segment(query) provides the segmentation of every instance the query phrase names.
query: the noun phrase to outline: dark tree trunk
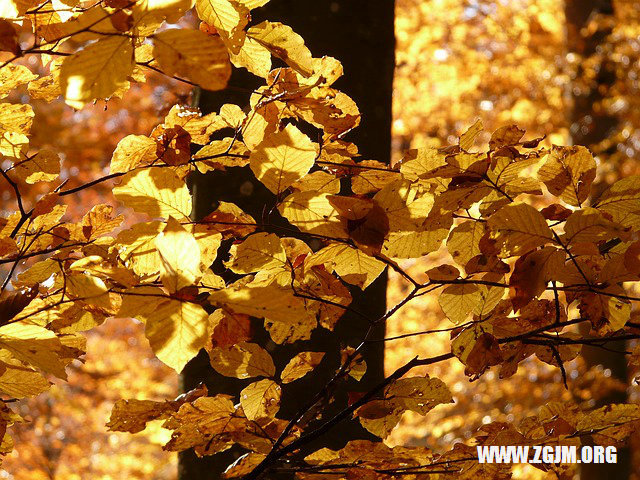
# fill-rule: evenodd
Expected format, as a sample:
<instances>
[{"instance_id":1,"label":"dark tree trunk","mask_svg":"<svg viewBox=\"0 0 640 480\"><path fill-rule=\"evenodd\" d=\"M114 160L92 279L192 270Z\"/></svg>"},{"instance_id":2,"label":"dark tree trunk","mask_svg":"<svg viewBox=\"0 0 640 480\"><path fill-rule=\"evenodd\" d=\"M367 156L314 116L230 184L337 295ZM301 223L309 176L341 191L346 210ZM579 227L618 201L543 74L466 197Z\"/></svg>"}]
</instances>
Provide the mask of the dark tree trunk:
<instances>
[{"instance_id":1,"label":"dark tree trunk","mask_svg":"<svg viewBox=\"0 0 640 480\"><path fill-rule=\"evenodd\" d=\"M391 146L391 100L394 65L394 0L318 0L311 2L296 0L273 0L266 6L251 13L256 22L266 19L284 22L300 34L315 57L326 55L333 56L343 63L345 74L334 86L353 98L362 113L362 124L345 138L355 142L364 158L389 162ZM368 323L358 316L347 314L342 317L333 333L317 329L310 341L277 348L273 357L277 367L281 368L298 351L328 351L323 364L329 366L287 386L283 392L283 404L278 418L289 418L319 390L332 373L330 368L339 366L339 349L346 345L358 345L368 327ZM247 167L194 176L192 183L195 200L195 218L201 218L212 211L216 202L222 200L236 204L260 222L275 203L274 196L258 182ZM212 394L224 392L237 395L248 382L219 375L210 366L204 351L186 366L181 378L181 389L188 390L204 381ZM221 92L203 92L199 103L203 112L217 111L223 103L236 103L243 107L248 104L250 91L264 83L244 70L234 70L230 83L233 89ZM219 479L223 470L242 452L233 449L224 453L199 459L190 451L180 454L179 479L184 480ZM366 391L384 378L384 356L383 343L377 342L363 352L368 368L361 382L350 381L336 396L337 401L325 411L335 413L345 407L347 391ZM383 275L363 293L353 290L353 308L374 319L384 314L386 307L386 276ZM374 438L356 422L344 422L310 447L340 448L349 440L359 438ZM255 320L257 341L273 352L274 345L263 330L261 321ZM377 339L384 335L384 324L373 333ZM270 473L268 478L279 478ZM268 218L274 222L274 213ZM217 260L214 271L219 267Z\"/></svg>"},{"instance_id":2,"label":"dark tree trunk","mask_svg":"<svg viewBox=\"0 0 640 480\"><path fill-rule=\"evenodd\" d=\"M573 143L579 145L584 145L591 148L609 137L613 132L618 123L618 119L606 111L602 105L603 96L615 82L616 78L614 67L606 58L602 63L594 81L588 88L583 88L582 82L577 82L581 87L572 84L571 98L573 105L570 114L570 131ZM587 58L598 51L612 30L603 28L592 34L585 34L585 28L594 15L614 15L613 0L567 0L565 6L568 50L582 58ZM589 366L601 365L606 369L610 369L612 377L627 383L627 363L624 355L594 347L584 346L582 355ZM607 476L618 479L630 478L631 468L629 448L618 451L618 463L614 465L598 464L581 465L580 478L584 480L599 480ZM625 391L617 391L599 400L598 406L608 403L619 403L628 401ZM624 342L615 342L608 345L613 349L619 351L626 350ZM597 197L608 186L603 183L594 185L594 193ZM577 74L579 79L582 73L580 65Z\"/></svg>"}]
</instances>

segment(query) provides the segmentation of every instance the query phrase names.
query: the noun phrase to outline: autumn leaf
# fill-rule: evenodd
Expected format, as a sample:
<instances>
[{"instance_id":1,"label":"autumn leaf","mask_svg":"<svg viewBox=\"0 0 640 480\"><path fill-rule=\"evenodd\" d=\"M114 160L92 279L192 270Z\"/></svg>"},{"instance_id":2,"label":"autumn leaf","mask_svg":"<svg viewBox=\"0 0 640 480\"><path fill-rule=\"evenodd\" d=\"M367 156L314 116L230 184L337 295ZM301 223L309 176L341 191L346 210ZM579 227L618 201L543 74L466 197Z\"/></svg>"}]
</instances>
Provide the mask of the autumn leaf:
<instances>
[{"instance_id":1,"label":"autumn leaf","mask_svg":"<svg viewBox=\"0 0 640 480\"><path fill-rule=\"evenodd\" d=\"M337 273L342 279L348 283L356 285L363 289L368 287L375 279L379 277L385 268L385 264L361 251L342 244L333 244L315 253L307 264L310 265L324 264Z\"/></svg>"},{"instance_id":2,"label":"autumn leaf","mask_svg":"<svg viewBox=\"0 0 640 480\"><path fill-rule=\"evenodd\" d=\"M155 238L155 243L162 265L160 276L163 283L170 292L176 292L184 287L193 285L201 275L200 264L200 248L194 236L189 232L173 217L169 217L165 229Z\"/></svg>"},{"instance_id":3,"label":"autumn leaf","mask_svg":"<svg viewBox=\"0 0 640 480\"><path fill-rule=\"evenodd\" d=\"M133 49L131 40L126 37L114 36L102 39L95 43L91 44L63 61L60 72L60 84L66 103L75 108L80 108L96 99L108 99L115 94L127 89L129 85L128 77L133 73Z\"/></svg>"},{"instance_id":4,"label":"autumn leaf","mask_svg":"<svg viewBox=\"0 0 640 480\"><path fill-rule=\"evenodd\" d=\"M270 379L263 379L246 386L240 393L240 402L246 417L250 420L267 417L272 418L278 411L280 407L281 388L277 383Z\"/></svg>"},{"instance_id":5,"label":"autumn leaf","mask_svg":"<svg viewBox=\"0 0 640 480\"><path fill-rule=\"evenodd\" d=\"M310 76L313 72L313 61L311 53L305 45L303 39L288 26L280 23L266 21L247 29L247 36L253 39L268 50L275 56L281 59L295 70L305 76Z\"/></svg>"},{"instance_id":6,"label":"autumn leaf","mask_svg":"<svg viewBox=\"0 0 640 480\"><path fill-rule=\"evenodd\" d=\"M290 383L301 378L318 366L322 360L325 354L324 352L301 352L290 360L281 373L281 379L284 384Z\"/></svg>"},{"instance_id":7,"label":"autumn leaf","mask_svg":"<svg viewBox=\"0 0 640 480\"><path fill-rule=\"evenodd\" d=\"M545 184L551 193L572 206L581 206L589 195L596 172L596 165L595 160L589 151L584 147L579 146L571 147L559 147L555 146L549 155L548 159L538 172L538 176Z\"/></svg>"},{"instance_id":8,"label":"autumn leaf","mask_svg":"<svg viewBox=\"0 0 640 480\"><path fill-rule=\"evenodd\" d=\"M289 124L285 129L268 137L253 150L250 157L250 166L256 177L260 181L275 194L280 194L295 182L307 174L313 165L317 152L317 146L311 141L293 125Z\"/></svg>"},{"instance_id":9,"label":"autumn leaf","mask_svg":"<svg viewBox=\"0 0 640 480\"><path fill-rule=\"evenodd\" d=\"M203 348L207 340L207 324L208 314L200 305L171 299L158 303L159 298L147 297L147 302L155 303L155 308L143 316L146 322L146 335L153 350L158 358L177 372L181 372L186 364Z\"/></svg>"},{"instance_id":10,"label":"autumn leaf","mask_svg":"<svg viewBox=\"0 0 640 480\"><path fill-rule=\"evenodd\" d=\"M226 85L231 73L231 68L225 46L220 39L208 36L198 30L169 29L154 36L154 54L163 71L169 75L176 75L191 80L207 90L222 90Z\"/></svg>"},{"instance_id":11,"label":"autumn leaf","mask_svg":"<svg viewBox=\"0 0 640 480\"><path fill-rule=\"evenodd\" d=\"M210 352L211 364L216 371L222 375L239 378L249 378L259 376L272 377L275 373L275 367L272 359L268 352L255 343L242 342L228 347L216 347Z\"/></svg>"},{"instance_id":12,"label":"autumn leaf","mask_svg":"<svg viewBox=\"0 0 640 480\"><path fill-rule=\"evenodd\" d=\"M529 205L521 203L504 206L488 219L488 225L492 232L492 236L501 246L503 256L508 257L516 255L521 255L552 240L552 233L543 216L535 209Z\"/></svg>"},{"instance_id":13,"label":"autumn leaf","mask_svg":"<svg viewBox=\"0 0 640 480\"><path fill-rule=\"evenodd\" d=\"M214 26L230 52L237 55L245 40L246 33L244 29L247 24L249 16L249 8L240 1L230 0L196 0L196 10L200 18L209 25Z\"/></svg>"},{"instance_id":14,"label":"autumn leaf","mask_svg":"<svg viewBox=\"0 0 640 480\"><path fill-rule=\"evenodd\" d=\"M139 166L149 164L156 159L156 151L157 145L155 141L148 137L140 135L128 135L119 142L113 154L110 166L110 173L125 173L134 169Z\"/></svg>"},{"instance_id":15,"label":"autumn leaf","mask_svg":"<svg viewBox=\"0 0 640 480\"><path fill-rule=\"evenodd\" d=\"M241 243L233 245L230 250L230 260L225 263L227 267L237 273L244 274L260 271L261 272L286 268L286 255L279 238L275 234L257 233L249 237Z\"/></svg>"},{"instance_id":16,"label":"autumn leaf","mask_svg":"<svg viewBox=\"0 0 640 480\"><path fill-rule=\"evenodd\" d=\"M141 213L147 213L151 218L160 217L167 218L171 216L178 219L189 218L192 207L191 197L185 183L173 172L164 168L146 168L129 172L124 176L121 184L113 189L114 196L125 205Z\"/></svg>"}]
</instances>

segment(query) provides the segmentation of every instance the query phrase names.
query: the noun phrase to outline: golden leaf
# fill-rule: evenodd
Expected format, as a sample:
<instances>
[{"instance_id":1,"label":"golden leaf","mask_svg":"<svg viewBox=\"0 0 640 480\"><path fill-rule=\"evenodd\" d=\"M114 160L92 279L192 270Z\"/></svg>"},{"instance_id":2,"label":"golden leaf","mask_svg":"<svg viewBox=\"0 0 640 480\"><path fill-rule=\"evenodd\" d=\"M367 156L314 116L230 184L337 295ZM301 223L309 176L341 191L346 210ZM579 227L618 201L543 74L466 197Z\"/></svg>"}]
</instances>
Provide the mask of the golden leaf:
<instances>
[{"instance_id":1,"label":"golden leaf","mask_svg":"<svg viewBox=\"0 0 640 480\"><path fill-rule=\"evenodd\" d=\"M453 398L447 386L439 379L435 378L431 378L427 377L415 377L399 379L394 382L386 389L385 396L392 399L393 403L404 410L411 410L424 416L436 406L440 404L453 403Z\"/></svg>"},{"instance_id":2,"label":"golden leaf","mask_svg":"<svg viewBox=\"0 0 640 480\"><path fill-rule=\"evenodd\" d=\"M139 212L146 213L152 218L159 217L167 218L171 216L178 219L188 219L192 209L192 202L190 194L185 182L178 177L174 172L166 168L153 167L136 170L128 173L124 176L121 184L113 189L114 196L125 205Z\"/></svg>"},{"instance_id":3,"label":"golden leaf","mask_svg":"<svg viewBox=\"0 0 640 480\"><path fill-rule=\"evenodd\" d=\"M163 227L163 223L159 221L145 223L138 223L119 233L116 239L117 243L121 246L120 257L136 274L142 276L156 274L161 270L161 260L154 243L156 236L160 234Z\"/></svg>"},{"instance_id":4,"label":"golden leaf","mask_svg":"<svg viewBox=\"0 0 640 480\"><path fill-rule=\"evenodd\" d=\"M108 289L103 280L94 276L80 273L66 276L67 293L71 296L88 304L97 306L104 309L109 312L113 309L113 305L109 296Z\"/></svg>"},{"instance_id":5,"label":"golden leaf","mask_svg":"<svg viewBox=\"0 0 640 480\"><path fill-rule=\"evenodd\" d=\"M154 420L165 419L178 408L175 402L159 402L148 400L124 400L120 399L114 404L109 421L106 425L110 431L136 433L142 431L146 428L148 422Z\"/></svg>"},{"instance_id":6,"label":"golden leaf","mask_svg":"<svg viewBox=\"0 0 640 480\"><path fill-rule=\"evenodd\" d=\"M462 150L469 151L473 145L477 136L483 129L483 123L479 118L475 123L466 130L460 137L460 142L459 144Z\"/></svg>"},{"instance_id":7,"label":"golden leaf","mask_svg":"<svg viewBox=\"0 0 640 480\"><path fill-rule=\"evenodd\" d=\"M236 68L244 67L250 72L260 77L265 78L268 76L272 65L271 56L271 52L256 40L251 37L247 36L237 53L230 52L230 60Z\"/></svg>"},{"instance_id":8,"label":"golden leaf","mask_svg":"<svg viewBox=\"0 0 640 480\"><path fill-rule=\"evenodd\" d=\"M292 188L299 191L315 191L323 193L338 194L340 190L340 178L335 177L335 176L323 171L316 171L306 175L304 177L292 184Z\"/></svg>"},{"instance_id":9,"label":"golden leaf","mask_svg":"<svg viewBox=\"0 0 640 480\"><path fill-rule=\"evenodd\" d=\"M301 378L318 366L322 360L325 354L324 352L300 352L290 360L282 371L280 376L283 384L290 383Z\"/></svg>"},{"instance_id":10,"label":"golden leaf","mask_svg":"<svg viewBox=\"0 0 640 480\"><path fill-rule=\"evenodd\" d=\"M615 221L626 227L632 227L636 230L640 225L640 176L629 176L618 181L603 193L595 206L611 215Z\"/></svg>"},{"instance_id":11,"label":"golden leaf","mask_svg":"<svg viewBox=\"0 0 640 480\"><path fill-rule=\"evenodd\" d=\"M16 88L21 85L32 81L38 77L34 74L26 67L22 65L16 65L12 63L4 66L0 71L0 99L5 97Z\"/></svg>"},{"instance_id":12,"label":"golden leaf","mask_svg":"<svg viewBox=\"0 0 640 480\"><path fill-rule=\"evenodd\" d=\"M456 226L451 232L447 241L447 249L454 260L461 266L465 266L470 259L481 253L479 244L481 238L484 234L485 230L482 222L470 221L465 221Z\"/></svg>"},{"instance_id":13,"label":"golden leaf","mask_svg":"<svg viewBox=\"0 0 640 480\"><path fill-rule=\"evenodd\" d=\"M383 271L386 265L382 262L366 254L359 250L344 244L333 244L317 252L305 264L309 266L323 264L329 266L329 270L335 271L345 282L355 285L363 289L368 287Z\"/></svg>"},{"instance_id":14,"label":"golden leaf","mask_svg":"<svg viewBox=\"0 0 640 480\"><path fill-rule=\"evenodd\" d=\"M147 165L157 159L156 151L157 145L155 141L147 136L139 135L128 135L119 142L113 154L110 166L110 173L123 173L128 172L142 165Z\"/></svg>"},{"instance_id":15,"label":"golden leaf","mask_svg":"<svg viewBox=\"0 0 640 480\"><path fill-rule=\"evenodd\" d=\"M329 201L330 194L308 191L304 192L296 192L285 198L278 208L281 214L302 231L334 238L347 238L348 236L341 222L337 210Z\"/></svg>"},{"instance_id":16,"label":"golden leaf","mask_svg":"<svg viewBox=\"0 0 640 480\"><path fill-rule=\"evenodd\" d=\"M471 284L448 285L442 292L438 298L439 303L444 313L453 323L458 324L464 322L480 301L481 297L480 285Z\"/></svg>"},{"instance_id":17,"label":"golden leaf","mask_svg":"<svg viewBox=\"0 0 640 480\"><path fill-rule=\"evenodd\" d=\"M0 356L0 390L6 395L13 398L23 398L37 395L49 389L51 384L39 373L27 367L4 363L4 359Z\"/></svg>"},{"instance_id":18,"label":"golden leaf","mask_svg":"<svg viewBox=\"0 0 640 480\"><path fill-rule=\"evenodd\" d=\"M231 0L196 0L196 10L199 18L216 29L227 48L232 54L237 54L244 42L246 34L244 30L248 22L249 16L249 9L239 1Z\"/></svg>"},{"instance_id":19,"label":"golden leaf","mask_svg":"<svg viewBox=\"0 0 640 480\"><path fill-rule=\"evenodd\" d=\"M246 417L250 420L255 420L259 418L273 418L277 413L280 407L281 388L277 383L270 379L263 379L249 385L242 390L240 394L240 402Z\"/></svg>"},{"instance_id":20,"label":"golden leaf","mask_svg":"<svg viewBox=\"0 0 640 480\"><path fill-rule=\"evenodd\" d=\"M538 172L538 176L546 185L550 193L573 206L580 206L589 196L592 183L596 174L596 164L595 160L587 148L580 146L562 147L554 146L546 162Z\"/></svg>"},{"instance_id":21,"label":"golden leaf","mask_svg":"<svg viewBox=\"0 0 640 480\"><path fill-rule=\"evenodd\" d=\"M518 203L502 207L488 219L488 225L492 232L492 236L501 246L503 256L507 257L524 254L552 240L552 232L541 213L530 205L521 203Z\"/></svg>"},{"instance_id":22,"label":"golden leaf","mask_svg":"<svg viewBox=\"0 0 640 480\"><path fill-rule=\"evenodd\" d=\"M65 363L61 361L60 355L62 350L62 344L54 332L39 326L22 322L16 322L0 327L0 348L10 352L13 357L26 364L63 379L67 378L65 370Z\"/></svg>"},{"instance_id":23,"label":"golden leaf","mask_svg":"<svg viewBox=\"0 0 640 480\"><path fill-rule=\"evenodd\" d=\"M306 77L310 76L313 72L314 65L311 53L305 45L302 37L294 32L290 27L281 23L265 21L247 30L247 36L252 38L270 51L275 56L282 60L295 70Z\"/></svg>"},{"instance_id":24,"label":"golden leaf","mask_svg":"<svg viewBox=\"0 0 640 480\"><path fill-rule=\"evenodd\" d=\"M128 88L129 83L128 78L132 73L134 65L132 41L128 37L112 36L101 40L87 46L82 50L67 58L63 61L60 71L60 85L67 104L75 108L80 108L96 99L108 99L120 90Z\"/></svg>"},{"instance_id":25,"label":"golden leaf","mask_svg":"<svg viewBox=\"0 0 640 480\"><path fill-rule=\"evenodd\" d=\"M568 217L564 226L565 234L561 237L565 245L570 245L580 243L597 243L600 241L615 238L624 238L628 236L627 231L620 225L607 219L597 209L586 207L581 210L575 211Z\"/></svg>"},{"instance_id":26,"label":"golden leaf","mask_svg":"<svg viewBox=\"0 0 640 480\"><path fill-rule=\"evenodd\" d=\"M154 54L164 73L171 75L176 75L192 81L207 90L220 90L226 87L229 78L231 74L231 67L226 49L220 38L208 36L199 30L171 29L162 32L154 36Z\"/></svg>"},{"instance_id":27,"label":"golden leaf","mask_svg":"<svg viewBox=\"0 0 640 480\"><path fill-rule=\"evenodd\" d=\"M295 182L307 174L313 165L317 152L317 145L293 125L289 124L285 129L268 137L253 150L250 157L250 166L256 177L270 190L276 194L280 194Z\"/></svg>"},{"instance_id":28,"label":"golden leaf","mask_svg":"<svg viewBox=\"0 0 640 480\"><path fill-rule=\"evenodd\" d=\"M144 316L146 323L146 335L155 354L161 361L180 373L189 360L196 356L207 340L207 326L208 314L200 305L171 299L161 303L152 311Z\"/></svg>"},{"instance_id":29,"label":"golden leaf","mask_svg":"<svg viewBox=\"0 0 640 480\"><path fill-rule=\"evenodd\" d=\"M219 373L223 375L242 379L259 376L272 377L275 373L275 367L272 359L268 352L255 343L241 342L238 344L226 347L215 347L210 353L212 367Z\"/></svg>"},{"instance_id":30,"label":"golden leaf","mask_svg":"<svg viewBox=\"0 0 640 480\"><path fill-rule=\"evenodd\" d=\"M171 292L176 292L182 288L194 284L201 275L200 262L201 257L198 243L192 234L186 230L179 222L170 216L167 225L154 241L160 257L162 266L160 274L163 285Z\"/></svg>"},{"instance_id":31,"label":"golden leaf","mask_svg":"<svg viewBox=\"0 0 640 480\"><path fill-rule=\"evenodd\" d=\"M278 322L290 323L293 318L299 321L307 318L307 312L302 299L296 297L288 284L286 286L280 285L267 276L264 281L247 283L246 279L242 279L230 285L226 288L212 293L209 297L210 304L220 306L237 313L241 313L260 318L265 318Z\"/></svg>"},{"instance_id":32,"label":"golden leaf","mask_svg":"<svg viewBox=\"0 0 640 480\"><path fill-rule=\"evenodd\" d=\"M230 260L224 263L227 267L237 273L244 274L260 271L279 270L287 267L287 261L284 249L279 239L275 234L263 233L257 233L249 237L241 243L232 245L230 251Z\"/></svg>"},{"instance_id":33,"label":"golden leaf","mask_svg":"<svg viewBox=\"0 0 640 480\"><path fill-rule=\"evenodd\" d=\"M57 153L47 150L41 150L35 155L24 160L18 161L14 163L13 172L19 179L29 184L41 182L50 182L56 180L60 173L60 159Z\"/></svg>"}]
</instances>

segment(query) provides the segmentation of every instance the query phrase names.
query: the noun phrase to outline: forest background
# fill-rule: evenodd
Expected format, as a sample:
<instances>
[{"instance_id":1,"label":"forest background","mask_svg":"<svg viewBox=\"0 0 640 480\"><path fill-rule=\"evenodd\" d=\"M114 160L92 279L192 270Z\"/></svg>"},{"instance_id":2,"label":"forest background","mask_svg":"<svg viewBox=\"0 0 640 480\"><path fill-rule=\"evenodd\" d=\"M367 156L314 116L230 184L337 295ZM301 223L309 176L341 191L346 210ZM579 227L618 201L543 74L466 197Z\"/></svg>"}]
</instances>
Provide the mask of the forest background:
<instances>
[{"instance_id":1,"label":"forest background","mask_svg":"<svg viewBox=\"0 0 640 480\"><path fill-rule=\"evenodd\" d=\"M640 72L640 6L632 0L613 0L613 10L594 15L580 32L571 32L563 2L548 0L487 1L481 0L396 0L396 67L393 96L394 163L405 149L453 144L475 119L481 119L485 129L476 142L486 145L492 131L505 124L518 124L532 138L545 136L543 145L588 144L598 160L597 188L603 189L618 179L640 173L637 163L640 140L639 76ZM0 478L21 480L64 479L176 478L176 455L160 450L170 434L154 423L140 435L108 432L105 427L115 401L121 398L165 399L177 393L177 375L155 358L145 338L143 325L111 318L89 333L85 364L71 364L68 382L57 382L50 391L14 405L30 422L13 426L12 433L17 448L5 458ZM599 395L606 396L612 391L624 391L632 401L639 401L640 390L632 383L615 378L605 366L590 366L580 359L567 364L568 388L564 387L560 370L536 361L524 361L512 382L501 382L492 370L471 384L463 373L464 366L453 361L429 368L429 373L449 385L457 403L439 408L426 417L408 412L386 442L390 445L423 445L443 450L472 437L479 427L492 421L516 421L530 415L549 399L573 401L585 407L597 405ZM127 97L73 111L60 100L38 105L47 113L38 117L31 131L31 146L50 145L81 161L65 175L88 181L99 172L108 173L108 159L125 134L147 134L176 102L189 100L191 86L153 74L146 83L134 85ZM434 296L424 296L403 309L403 321L391 324L387 337L449 325ZM390 373L411 359L411 354L428 348L430 356L446 351L449 334L443 331L439 346L431 336L427 347L415 336L386 343L385 368ZM596 113L617 119L605 137L591 142L595 119L588 115L576 121L576 105L585 97L591 98L595 89L599 95L592 105ZM83 214L85 205L100 203L107 192L99 188L83 191L69 208ZM407 271L419 275L442 262L436 252L425 260L406 262ZM576 34L583 37L604 36L596 51L580 52L570 38ZM394 305L404 293L397 274L390 272L388 302ZM516 478L543 477L545 473L523 466L515 471ZM3 205L12 199L10 186L1 185ZM31 69L39 70L38 60L33 57L24 60ZM604 70L614 76L603 81L598 74ZM634 377L636 365L630 366L629 379ZM635 470L640 471L640 459L634 459Z\"/></svg>"}]
</instances>

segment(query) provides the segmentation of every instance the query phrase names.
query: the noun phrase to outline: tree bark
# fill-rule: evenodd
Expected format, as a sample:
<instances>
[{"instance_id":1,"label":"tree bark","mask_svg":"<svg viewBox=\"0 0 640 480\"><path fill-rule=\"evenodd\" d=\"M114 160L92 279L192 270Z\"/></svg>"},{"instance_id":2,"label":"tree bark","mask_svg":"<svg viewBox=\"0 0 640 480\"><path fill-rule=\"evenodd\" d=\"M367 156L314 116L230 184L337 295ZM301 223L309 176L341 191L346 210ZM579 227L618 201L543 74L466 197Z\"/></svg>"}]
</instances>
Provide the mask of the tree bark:
<instances>
[{"instance_id":1,"label":"tree bark","mask_svg":"<svg viewBox=\"0 0 640 480\"><path fill-rule=\"evenodd\" d=\"M303 37L314 56L332 55L343 63L345 74L334 86L353 98L362 113L362 124L345 138L357 144L362 157L389 163L391 147L391 100L394 65L394 0L319 0L312 2L289 0L273 0L266 6L252 12L253 21L259 22L265 19L283 22ZM339 321L334 333L317 328L310 341L275 347L262 327L262 321L254 319L256 341L272 352L277 368L281 369L291 357L300 351L327 351L323 365L329 365L283 388L283 405L277 417L288 419L323 386L332 373L331 367L339 366L341 346L359 344L369 325L361 317L347 313ZM248 168L236 168L225 171L193 176L194 218L199 219L211 212L218 200L233 202L260 221L276 202L274 196L258 182ZM248 382L219 375L211 368L207 354L201 353L185 367L181 377L181 387L185 392L201 382L206 382L211 394L224 393L237 395ZM214 456L199 459L190 451L181 454L179 460L179 479L184 480L218 479L226 467L243 452L239 449L232 449ZM247 105L251 91L264 83L244 70L234 69L230 83L233 89L220 92L202 92L200 107L204 113L215 111L224 103L235 103L243 107ZM366 391L384 379L384 342L377 342L363 351L368 372L359 383L351 380L335 396L337 400L323 411L335 414L346 406L348 391ZM382 276L362 293L352 288L353 301L352 307L372 319L380 317L386 310L386 274ZM375 439L354 420L342 424L310 446L311 450L323 447L340 448L349 440L360 438ZM381 325L373 335L377 338L384 336L385 326ZM223 272L218 259L213 267L217 274ZM269 473L269 478L281 478Z\"/></svg>"},{"instance_id":2,"label":"tree bark","mask_svg":"<svg viewBox=\"0 0 640 480\"><path fill-rule=\"evenodd\" d=\"M577 88L572 84L570 94L572 102L572 108L569 115L571 136L574 144L592 147L609 137L613 132L618 123L618 119L606 111L602 106L602 101L607 91L616 81L614 66L605 59L602 64L590 88ZM613 0L566 0L565 9L567 28L567 48L569 52L577 54L579 58L584 59L596 53L611 32L609 29L601 29L591 34L585 34L585 28L594 15L614 15ZM631 471L630 451L627 447L618 452L617 464L612 465L602 464L582 464L580 470L580 480L598 480L607 476L618 479L629 478ZM601 365L603 368L611 370L612 377L627 383L627 363L624 355L591 346L583 346L582 355L589 366ZM596 406L601 406L608 403L620 403L628 401L626 393L618 391L600 399ZM612 349L619 351L626 350L624 341L609 343ZM594 193L596 197L605 189L607 184L594 185ZM576 74L578 78L583 74L581 62Z\"/></svg>"}]
</instances>

